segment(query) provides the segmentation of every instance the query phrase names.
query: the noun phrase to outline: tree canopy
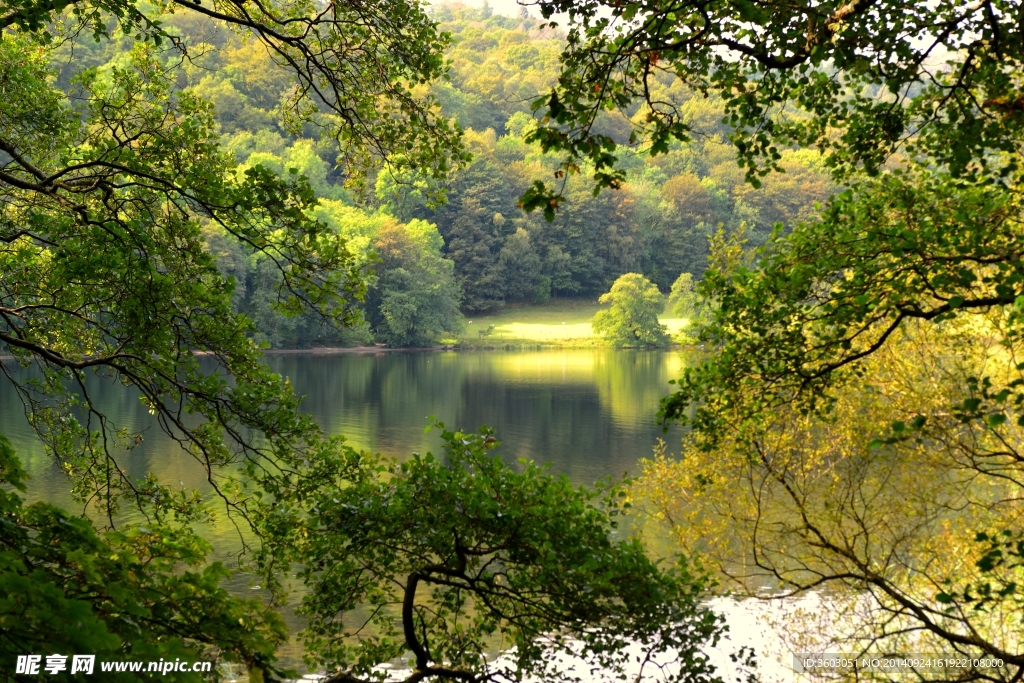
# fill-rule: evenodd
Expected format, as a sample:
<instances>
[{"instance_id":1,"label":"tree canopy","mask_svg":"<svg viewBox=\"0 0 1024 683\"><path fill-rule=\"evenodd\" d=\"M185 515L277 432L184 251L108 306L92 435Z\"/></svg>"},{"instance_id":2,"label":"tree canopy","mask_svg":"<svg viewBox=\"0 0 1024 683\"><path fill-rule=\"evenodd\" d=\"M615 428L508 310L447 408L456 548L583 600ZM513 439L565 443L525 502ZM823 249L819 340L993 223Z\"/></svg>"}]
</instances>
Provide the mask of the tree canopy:
<instances>
[{"instance_id":1,"label":"tree canopy","mask_svg":"<svg viewBox=\"0 0 1024 683\"><path fill-rule=\"evenodd\" d=\"M161 19L180 39L204 45L178 73L177 84L210 101L224 146L245 169L260 164L286 180L292 167L307 178L316 197L357 207L369 216L384 213L404 224L418 218L433 223L442 237L442 256L453 263L452 275L461 292L458 306L467 314L552 297L598 298L621 274L638 271L666 292L681 271L700 274L706 266L709 236L720 222L729 230L746 221L754 243L765 242L776 220L789 225L813 212L813 202L825 200L832 183L813 153L788 149L781 162L789 175L767 178L762 192L745 186L721 124L721 101L685 96L691 117L713 124L713 133L699 144L674 143L668 153L657 157L631 156L627 164L627 180L619 192L594 197L581 176L568 179L566 210L550 225L538 215L523 215L517 204L535 179L557 170L558 159L525 140L534 125L529 102L555 82L564 36L538 20L505 17L466 7L434 6L430 15L450 37L445 54L452 62L448 77L421 88L435 97L442 115L464 127L466 147L475 157L467 167L455 169L444 183L398 166L369 170L365 189L353 184L344 166L336 167L339 146L311 123L297 130L281 121L279 105L292 89L287 69L277 65L262 46L185 11ZM392 344L368 328L338 333L308 314L285 320L268 310L276 284L272 267L218 236L217 254L221 270L235 277L234 309L256 320L259 335L275 347L352 344L372 339ZM103 69L120 60L128 45L114 41L101 49L86 40L74 44L74 60L64 46L50 60L65 81L80 63ZM610 116L599 125L617 135L629 121ZM379 317L378 298L355 306L368 318ZM430 199L442 192L448 203L436 206ZM383 277L387 264L377 263L372 268Z\"/></svg>"},{"instance_id":2,"label":"tree canopy","mask_svg":"<svg viewBox=\"0 0 1024 683\"><path fill-rule=\"evenodd\" d=\"M617 279L609 291L600 297L599 302L610 306L594 315L592 322L593 330L618 346L643 346L664 344L668 340L667 329L657 318L664 309L664 299L655 285L638 273L627 273Z\"/></svg>"},{"instance_id":3,"label":"tree canopy","mask_svg":"<svg viewBox=\"0 0 1024 683\"><path fill-rule=\"evenodd\" d=\"M716 313L700 334L707 351L664 404L663 416L695 428L684 447L685 466L652 465L652 481L677 482L678 505L736 531L747 541L729 549L724 567L743 567L788 589L849 588L857 631L848 642L863 648L949 647L972 656L1005 654L1012 665L1001 674L975 670L969 675L1018 677L1022 663L1001 635L1002 618L1019 604L1014 546L1021 533L1015 505L995 502L1019 496L1020 365L1014 350L1020 341L1021 130L1022 10L1020 3L764 2L744 3L540 2L544 14L569 13L569 36L558 84L538 106L549 119L531 138L563 157L562 172L589 171L599 188L622 184L624 151L593 125L600 111L614 110L631 116L630 141L659 156L673 140L699 139L702 130L662 83L681 78L691 91L721 99L735 152L751 186L767 185L793 145L815 150L839 188L819 213L773 235L751 260L712 257L699 289ZM882 501L897 491L913 498L905 528L891 519ZM526 205L555 208L563 201L559 192L537 185ZM735 466L727 473L696 466L709 458ZM941 529L952 534L946 549L930 545ZM911 462L933 475L913 484ZM751 496L747 508L736 502L741 489ZM658 515L683 514L669 504ZM994 494L1004 483L1014 493ZM958 565L942 564L950 552Z\"/></svg>"},{"instance_id":4,"label":"tree canopy","mask_svg":"<svg viewBox=\"0 0 1024 683\"><path fill-rule=\"evenodd\" d=\"M25 505L19 493L26 490L26 476L7 440L0 434L0 483L9 488L0 489L0 522L5 528L0 540L0 633L3 639L4 680L14 680L13 656L34 653L78 653L95 655L100 661L132 659L145 661L189 659L207 655L262 669L274 660L275 647L286 635L284 621L258 601L242 600L230 595L220 583L231 574L220 562L205 562L211 546L196 534L160 524L100 530L87 520L45 503ZM121 674L125 680L148 680L152 674L135 675ZM188 673L179 679L198 680Z\"/></svg>"},{"instance_id":5,"label":"tree canopy","mask_svg":"<svg viewBox=\"0 0 1024 683\"><path fill-rule=\"evenodd\" d=\"M532 136L546 149L567 155L565 171L584 160L591 162L598 186L618 185L624 179L615 151L618 141L595 128L601 112L618 110L630 113L629 143L644 142L652 155L667 152L670 139L686 141L701 135L700 122L688 116L683 101L662 83L680 81L683 90L721 98L737 155L753 184L778 166L786 147L793 145L819 150L831 172L842 178L861 171L874 176L897 154L930 158L958 176L1013 168L1021 126L1018 61L1023 41L1019 3L1005 2L911 4L882 0L779 3L770 0L742 3L676 3L542 0L536 4L546 18L564 12L570 21L559 81L547 99L536 101L550 121Z\"/></svg>"},{"instance_id":6,"label":"tree canopy","mask_svg":"<svg viewBox=\"0 0 1024 683\"><path fill-rule=\"evenodd\" d=\"M90 32L95 38L110 37L113 23L124 36L159 46L168 45L185 57L203 54L203 47L168 29L168 14L191 12L193 17L214 20L227 29L245 32L257 41L256 55L269 57L269 62L288 72L295 87L280 102L285 121L292 125L314 124L339 142L345 167L352 172L364 171L373 160L409 165L431 177L445 177L453 162L463 159L457 129L435 112L432 99L412 90L416 85L430 83L444 73L444 36L416 2L361 3L358 7L330 3L323 12L315 12L306 4L289 2L246 7L230 2L201 3L188 0L161 2L152 7L130 0L61 0L55 3L13 3L0 19L0 29L14 29L45 43L65 40L78 32ZM401 149L401 158L392 154Z\"/></svg>"},{"instance_id":7,"label":"tree canopy","mask_svg":"<svg viewBox=\"0 0 1024 683\"><path fill-rule=\"evenodd\" d=\"M678 681L702 681L716 678L703 645L716 640L721 628L718 617L698 604L705 585L683 565L663 569L647 557L638 538L615 540L608 533L623 512L623 490L617 486L591 491L572 487L565 478L552 477L531 462L515 473L492 452L499 444L487 428L475 434L448 431L439 423L446 446L444 461L428 454L401 464L379 463L389 476L368 476L343 489L326 490L305 502L310 511L295 541L312 592L302 601L313 660L370 678L381 678L372 665L412 652L411 671L405 680L444 679L471 681L576 680L577 673L565 666L564 657L584 657L611 673L642 678L648 673ZM375 606L374 613L361 617L356 609L368 602ZM330 680L351 681L351 673L343 673ZM487 653L487 649L504 651L503 659Z\"/></svg>"},{"instance_id":8,"label":"tree canopy","mask_svg":"<svg viewBox=\"0 0 1024 683\"><path fill-rule=\"evenodd\" d=\"M675 280L669 293L668 302L675 317L686 319L686 326L681 330L679 338L685 342L695 341L697 332L704 326L709 323L713 315L713 305L696 292L692 273L684 272Z\"/></svg>"}]
</instances>

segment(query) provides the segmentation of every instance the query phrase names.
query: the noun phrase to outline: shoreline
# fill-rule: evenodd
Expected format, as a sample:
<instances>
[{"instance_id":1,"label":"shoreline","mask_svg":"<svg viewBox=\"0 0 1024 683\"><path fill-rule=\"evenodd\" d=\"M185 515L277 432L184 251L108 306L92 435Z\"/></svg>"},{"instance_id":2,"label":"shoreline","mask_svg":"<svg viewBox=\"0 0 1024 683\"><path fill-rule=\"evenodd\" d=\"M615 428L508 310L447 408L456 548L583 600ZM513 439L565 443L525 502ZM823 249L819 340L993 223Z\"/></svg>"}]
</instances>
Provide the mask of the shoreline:
<instances>
[{"instance_id":1,"label":"shoreline","mask_svg":"<svg viewBox=\"0 0 1024 683\"><path fill-rule=\"evenodd\" d=\"M350 353L369 353L415 351L433 351L456 350L451 346L438 345L427 347L387 347L379 346L343 347L315 347L303 349L266 349L262 352L266 355L306 354L319 355L330 355ZM209 352L197 352L201 355Z\"/></svg>"},{"instance_id":2,"label":"shoreline","mask_svg":"<svg viewBox=\"0 0 1024 683\"><path fill-rule=\"evenodd\" d=\"M681 348L677 343L664 347L617 347L609 345L585 344L553 344L549 342L525 340L519 343L489 344L470 344L438 345L426 347L395 347L373 346L349 347L320 347L292 349L263 349L264 355L297 355L301 354L316 355L366 354L376 354L394 352L488 351L574 349L662 350L677 350ZM0 355L0 362L17 360L13 355ZM199 356L214 355L211 351L194 351L193 355Z\"/></svg>"},{"instance_id":3,"label":"shoreline","mask_svg":"<svg viewBox=\"0 0 1024 683\"><path fill-rule=\"evenodd\" d=\"M416 351L434 351L457 350L456 346L439 346L398 348L369 346L370 347L317 347L305 349L267 349L262 352L266 355L282 355L297 354L330 355L352 353L370 353ZM7 355L0 355L0 362L16 360L15 356ZM211 351L193 351L193 355L199 356L214 355Z\"/></svg>"},{"instance_id":4,"label":"shoreline","mask_svg":"<svg viewBox=\"0 0 1024 683\"><path fill-rule=\"evenodd\" d=\"M425 347L319 347L304 349L268 349L263 352L267 355L291 355L304 354L317 355L358 354L390 352L491 351L526 350L581 350L585 349L624 350L644 350L648 351L661 350L668 351L681 349L680 345L633 347L618 347L611 345L590 343L586 344L561 344L544 341L528 340L522 341L516 340L515 344L510 342L486 344L473 343L467 344L440 345ZM196 352L197 355L204 355L209 352Z\"/></svg>"}]
</instances>

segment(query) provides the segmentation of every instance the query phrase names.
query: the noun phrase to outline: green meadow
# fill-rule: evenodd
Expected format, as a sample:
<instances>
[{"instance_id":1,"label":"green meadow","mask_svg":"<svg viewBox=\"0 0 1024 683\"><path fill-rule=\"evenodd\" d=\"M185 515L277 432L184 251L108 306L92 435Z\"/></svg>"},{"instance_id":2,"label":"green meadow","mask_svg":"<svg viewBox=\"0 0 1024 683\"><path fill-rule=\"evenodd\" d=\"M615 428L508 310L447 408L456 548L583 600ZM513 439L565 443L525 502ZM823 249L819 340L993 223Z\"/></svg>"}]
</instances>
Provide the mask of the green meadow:
<instances>
[{"instance_id":1,"label":"green meadow","mask_svg":"<svg viewBox=\"0 0 1024 683\"><path fill-rule=\"evenodd\" d=\"M460 343L470 345L534 344L576 346L601 345L601 338L593 333L590 322L594 315L604 307L593 301L561 299L539 304L517 305L509 306L487 315L467 316L465 330L459 338ZM686 323L685 319L672 317L670 311L666 311L659 319L673 336Z\"/></svg>"}]
</instances>

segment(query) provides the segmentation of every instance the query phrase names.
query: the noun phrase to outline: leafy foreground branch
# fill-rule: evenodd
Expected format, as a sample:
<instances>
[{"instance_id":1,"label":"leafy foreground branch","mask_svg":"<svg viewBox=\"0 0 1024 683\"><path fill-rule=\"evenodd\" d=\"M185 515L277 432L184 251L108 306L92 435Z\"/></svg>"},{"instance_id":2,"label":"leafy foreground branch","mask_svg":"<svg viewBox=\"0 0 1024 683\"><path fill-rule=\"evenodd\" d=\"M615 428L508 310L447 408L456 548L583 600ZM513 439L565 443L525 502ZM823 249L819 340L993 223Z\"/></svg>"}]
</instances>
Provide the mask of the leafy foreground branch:
<instances>
[{"instance_id":1,"label":"leafy foreground branch","mask_svg":"<svg viewBox=\"0 0 1024 683\"><path fill-rule=\"evenodd\" d=\"M295 561L307 593L300 610L310 621L301 635L309 665L334 671L332 683L384 680L380 665L410 656L407 681L440 680L470 681L579 680L560 660L563 655L579 657L610 674L692 683L720 681L703 650L717 643L724 630L719 618L698 603L707 584L683 565L664 570L646 556L637 539L615 540L616 519L626 511L621 488L579 489L527 462L517 474L490 452L499 442L484 428L480 434L442 433L448 449L444 462L429 454L400 465L343 448L334 479L325 477L299 498L280 497L264 509L257 527L264 538L277 538L276 553L261 553L259 564L271 583ZM104 659L213 658L244 663L257 681L288 674L274 667L274 649L287 635L281 616L260 602L234 598L218 585L230 573L219 563L203 566L209 546L193 533L173 527L129 525L118 531L97 532L89 522L41 502L26 507L16 494L0 491L0 522L4 531L0 548L0 652L6 660L30 652L88 652ZM2 482L23 491L24 474L6 441L0 441ZM199 674L174 672L169 680L199 680ZM0 676L9 681L14 661Z\"/></svg>"},{"instance_id":2,"label":"leafy foreground branch","mask_svg":"<svg viewBox=\"0 0 1024 683\"><path fill-rule=\"evenodd\" d=\"M687 440L677 460L662 453L642 464L643 473L634 489L637 502L669 527L681 547L701 547L707 562L741 588L758 591L771 584L782 594L827 590L828 616L805 614L789 619L783 634L794 652L840 652L866 656L932 653L958 657L968 666L943 671L924 665L914 673L924 680L1020 680L1024 667L1021 651L1021 505L1024 431L1007 399L1003 415L988 413L983 420L951 405L982 400L972 379L982 375L994 387L1021 385L1020 341L1005 338L1011 326L1002 310L937 323L913 322L902 326L883 347L862 362L862 375L841 385L827 413L783 408L751 420L740 403L730 412L722 411L711 458L705 441ZM846 671L835 678L854 678L857 672ZM985 666L985 659L1001 661L998 667Z\"/></svg>"},{"instance_id":3,"label":"leafy foreground branch","mask_svg":"<svg viewBox=\"0 0 1024 683\"><path fill-rule=\"evenodd\" d=\"M294 526L293 558L303 565L300 575L310 589L301 609L310 622L303 634L310 664L337 670L331 681L382 680L377 664L410 655L408 683L426 679L471 681L576 680L576 675L558 664L561 656L574 653L613 676L623 674L632 663L637 681L652 673L668 681L717 681L703 649L717 642L724 629L718 618L698 602L707 585L681 565L666 570L649 559L636 538L616 540L616 519L624 513L623 490L612 486L589 492L524 461L516 473L491 452L499 443L485 427L478 435L443 430L447 453L443 461L429 454L398 465L374 458L359 478L339 487L326 487L305 499L292 520L281 514L265 519L274 534L280 524ZM637 645L642 651L641 660L633 661Z\"/></svg>"},{"instance_id":4,"label":"leafy foreground branch","mask_svg":"<svg viewBox=\"0 0 1024 683\"><path fill-rule=\"evenodd\" d=\"M25 491L25 476L7 440L0 437L0 518L0 681L13 681L17 654L94 654L98 660L170 661L218 658L244 664L252 671L273 661L275 647L287 634L282 618L259 602L232 597L220 584L230 573L221 563L204 563L211 546L193 533L163 525L130 525L118 531L97 531L90 522L46 503L25 504L16 491ZM119 674L119 680L150 680L151 674ZM172 674L171 680L200 680L196 674ZM72 680L89 680L78 675Z\"/></svg>"},{"instance_id":5,"label":"leafy foreground branch","mask_svg":"<svg viewBox=\"0 0 1024 683\"><path fill-rule=\"evenodd\" d=\"M712 2L691 0L669 3L620 0L536 0L544 18L566 14L568 34L557 85L533 106L546 117L530 138L564 158L559 174L590 172L596 188L619 187L625 179L621 155L622 140L607 134L596 124L607 111L618 111L629 117L628 143L653 155L666 154L675 140L686 144L709 133L687 103L689 93L720 99L739 162L756 188L770 171L782 172L783 151L793 146L817 149L825 166L840 183L863 172L875 176L899 158L929 158L958 177L1017 165L999 155L1017 153L1022 126L1019 71L1022 42L1022 6L1017 2L998 0L908 3L897 0L861 0ZM564 199L558 190L538 182L522 199L527 210L542 209L550 216Z\"/></svg>"}]
</instances>

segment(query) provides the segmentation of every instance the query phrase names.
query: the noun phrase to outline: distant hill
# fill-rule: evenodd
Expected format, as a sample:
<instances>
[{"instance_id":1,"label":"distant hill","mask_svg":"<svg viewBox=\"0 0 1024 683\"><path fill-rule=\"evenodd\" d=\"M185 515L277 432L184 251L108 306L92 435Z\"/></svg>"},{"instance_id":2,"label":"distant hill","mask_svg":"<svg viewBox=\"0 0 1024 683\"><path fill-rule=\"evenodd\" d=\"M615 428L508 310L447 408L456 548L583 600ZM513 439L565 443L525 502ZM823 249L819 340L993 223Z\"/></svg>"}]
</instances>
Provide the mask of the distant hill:
<instances>
[{"instance_id":1,"label":"distant hill","mask_svg":"<svg viewBox=\"0 0 1024 683\"><path fill-rule=\"evenodd\" d=\"M496 14L485 8L435 4L431 10L440 30L450 34L450 80L418 87L434 96L443 114L460 122L474 159L441 186L413 176L397 177L386 169L372 174L367 185L353 188L336 164L342 150L312 123L294 130L282 114L295 85L259 44L189 12L167 16L162 21L202 45L185 66L180 84L212 102L226 150L236 158L242 170L259 164L280 174L304 175L325 206L320 217L344 234L376 273L366 306L367 327L339 332L315 320L279 318L269 305L275 269L263 267L211 227L209 240L225 271L236 279L235 304L256 320L262 336L275 346L382 341L396 345L420 342L459 329L460 314L492 311L512 302L544 301L553 296L595 299L623 272L640 272L666 292L680 272L701 273L707 264L708 236L719 225L730 231L745 221L752 244L763 242L777 221L787 226L806 218L833 189L812 151L783 150L784 174L770 174L758 191L743 182L718 101L690 91L677 79L650 84L703 134L691 144L672 143L667 154L650 157L641 149L622 152L628 180L622 188L593 196L586 172L564 179L568 201L552 223L518 208L519 197L537 179L551 181L556 163L524 140L534 124L530 103L547 93L557 74L562 34L534 18ZM124 59L132 41L94 43L85 38L61 48L55 65L64 84L83 68L106 69ZM624 143L631 125L622 115L600 115L596 126ZM390 257L370 265L369 253L380 249L387 241ZM431 206L427 198L443 189L448 203ZM403 248L417 251L400 260L395 255ZM638 122L644 112L628 112ZM440 237L426 239L424 229Z\"/></svg>"}]
</instances>

